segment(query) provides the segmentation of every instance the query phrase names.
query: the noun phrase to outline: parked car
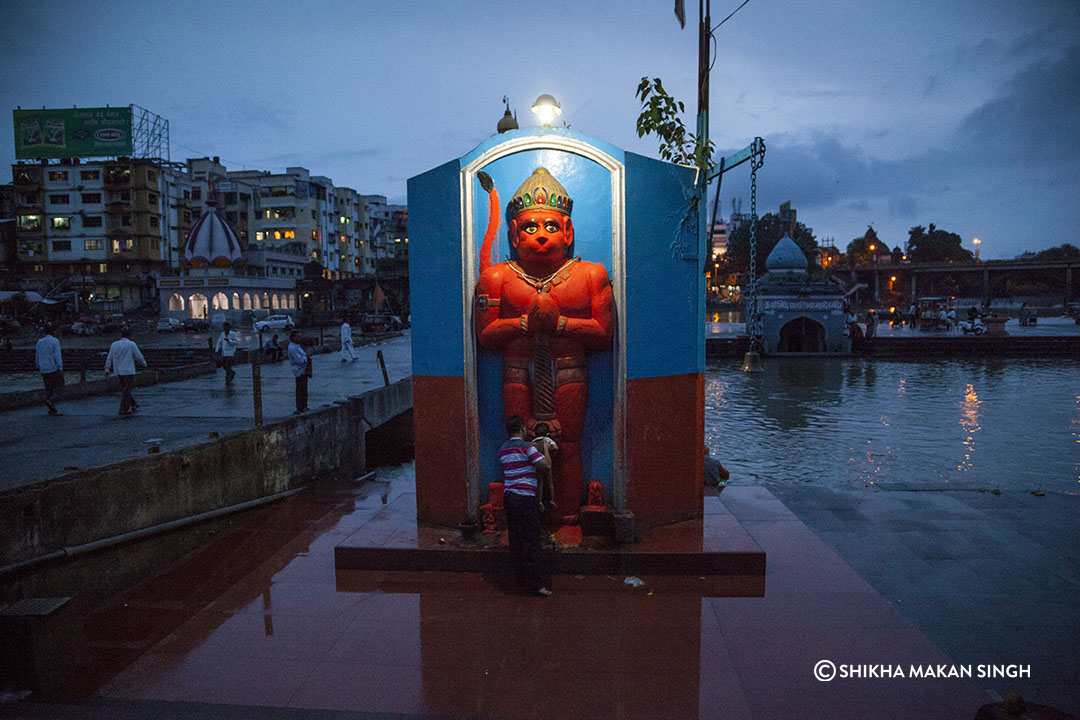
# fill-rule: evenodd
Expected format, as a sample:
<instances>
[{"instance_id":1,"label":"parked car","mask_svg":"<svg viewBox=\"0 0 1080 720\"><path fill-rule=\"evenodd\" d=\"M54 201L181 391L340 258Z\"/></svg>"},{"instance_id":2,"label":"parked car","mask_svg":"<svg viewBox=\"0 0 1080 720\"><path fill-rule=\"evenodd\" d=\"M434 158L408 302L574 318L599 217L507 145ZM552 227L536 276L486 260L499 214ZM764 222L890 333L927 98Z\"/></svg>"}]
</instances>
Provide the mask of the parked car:
<instances>
[{"instance_id":1,"label":"parked car","mask_svg":"<svg viewBox=\"0 0 1080 720\"><path fill-rule=\"evenodd\" d=\"M157 325L157 332L161 333L166 332L175 332L183 329L183 324L179 319L170 317L159 318Z\"/></svg>"},{"instance_id":2,"label":"parked car","mask_svg":"<svg viewBox=\"0 0 1080 720\"><path fill-rule=\"evenodd\" d=\"M253 332L257 333L261 331L274 330L283 330L295 327L295 322L291 316L287 315L271 315L264 319L253 323Z\"/></svg>"},{"instance_id":3,"label":"parked car","mask_svg":"<svg viewBox=\"0 0 1080 720\"><path fill-rule=\"evenodd\" d=\"M362 319L361 326L363 332L385 332L401 330L405 325L398 316L382 313L366 313Z\"/></svg>"},{"instance_id":4,"label":"parked car","mask_svg":"<svg viewBox=\"0 0 1080 720\"><path fill-rule=\"evenodd\" d=\"M206 319L200 318L187 318L183 320L183 330L186 332L193 332L208 331L210 328L210 324Z\"/></svg>"}]
</instances>

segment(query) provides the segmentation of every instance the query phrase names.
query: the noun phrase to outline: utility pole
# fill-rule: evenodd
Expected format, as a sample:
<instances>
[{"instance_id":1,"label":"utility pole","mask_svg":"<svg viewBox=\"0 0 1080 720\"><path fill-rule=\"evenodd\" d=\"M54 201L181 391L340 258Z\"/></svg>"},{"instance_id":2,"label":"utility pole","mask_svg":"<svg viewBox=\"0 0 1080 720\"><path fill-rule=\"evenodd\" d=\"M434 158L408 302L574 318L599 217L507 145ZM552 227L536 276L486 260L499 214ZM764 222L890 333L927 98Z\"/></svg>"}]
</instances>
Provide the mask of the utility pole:
<instances>
[{"instance_id":1,"label":"utility pole","mask_svg":"<svg viewBox=\"0 0 1080 720\"><path fill-rule=\"evenodd\" d=\"M699 29L698 78L697 147L699 159L704 158L708 148L709 138L709 89L711 17L711 0L699 0ZM704 271L704 263L708 248L709 233L707 204L709 179L707 166L698 170L698 220L699 230L698 251L699 261L702 265L698 270L699 274ZM704 310L704 296L700 301Z\"/></svg>"}]
</instances>

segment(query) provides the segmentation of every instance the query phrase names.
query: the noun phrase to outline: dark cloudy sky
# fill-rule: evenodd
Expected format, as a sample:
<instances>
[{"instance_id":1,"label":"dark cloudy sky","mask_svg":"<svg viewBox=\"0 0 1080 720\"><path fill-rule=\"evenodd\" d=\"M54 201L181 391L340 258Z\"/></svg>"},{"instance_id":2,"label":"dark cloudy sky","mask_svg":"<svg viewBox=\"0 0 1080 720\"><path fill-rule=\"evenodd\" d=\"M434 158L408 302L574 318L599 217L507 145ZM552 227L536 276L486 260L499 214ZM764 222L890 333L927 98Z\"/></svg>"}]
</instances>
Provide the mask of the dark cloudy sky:
<instances>
[{"instance_id":1,"label":"dark cloudy sky","mask_svg":"<svg viewBox=\"0 0 1080 720\"><path fill-rule=\"evenodd\" d=\"M543 91L558 97L570 127L635 152L656 157L656 140L636 138L636 87L642 75L656 76L694 112L696 1L687 0L688 28L680 31L671 0L503 2L414 0L313 2L3 0L0 47L0 167L14 162L10 109L139 104L170 120L173 159L218 154L230 168L281 169L300 164L343 185L404 203L406 178L464 154L493 132L507 94L523 125L532 123L529 105ZM872 224L890 245L902 245L911 226L933 223L969 239L981 237L983 258L1002 258L1067 242L1080 243L1080 3L1076 0L753 0L716 32L711 133L723 155L762 135L769 149L758 187L763 211L789 199L820 239L832 237L841 248ZM725 176L721 213L728 215L732 195L749 195L746 166ZM742 1L713 0L714 25Z\"/></svg>"}]
</instances>

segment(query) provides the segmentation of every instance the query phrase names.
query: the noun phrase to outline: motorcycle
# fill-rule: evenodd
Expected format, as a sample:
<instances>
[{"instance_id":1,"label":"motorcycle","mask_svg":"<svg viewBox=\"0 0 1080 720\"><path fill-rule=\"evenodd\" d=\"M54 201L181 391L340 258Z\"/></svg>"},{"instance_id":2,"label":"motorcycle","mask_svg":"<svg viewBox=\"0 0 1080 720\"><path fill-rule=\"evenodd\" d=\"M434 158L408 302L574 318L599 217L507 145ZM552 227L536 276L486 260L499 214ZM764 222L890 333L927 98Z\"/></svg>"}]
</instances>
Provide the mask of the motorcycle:
<instances>
[{"instance_id":1,"label":"motorcycle","mask_svg":"<svg viewBox=\"0 0 1080 720\"><path fill-rule=\"evenodd\" d=\"M976 317L962 322L959 325L964 335L969 333L973 333L977 336L983 335L986 331L986 329L981 318Z\"/></svg>"}]
</instances>

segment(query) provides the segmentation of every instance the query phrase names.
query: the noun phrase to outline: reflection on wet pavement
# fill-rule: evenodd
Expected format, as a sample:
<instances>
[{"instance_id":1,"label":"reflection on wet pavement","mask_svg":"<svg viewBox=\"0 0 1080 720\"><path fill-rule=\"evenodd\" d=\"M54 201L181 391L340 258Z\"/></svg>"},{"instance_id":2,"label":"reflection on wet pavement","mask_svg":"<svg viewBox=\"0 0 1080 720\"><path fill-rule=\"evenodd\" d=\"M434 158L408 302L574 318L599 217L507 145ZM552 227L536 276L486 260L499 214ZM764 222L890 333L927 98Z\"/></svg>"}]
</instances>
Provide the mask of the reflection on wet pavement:
<instances>
[{"instance_id":1,"label":"reflection on wet pavement","mask_svg":"<svg viewBox=\"0 0 1080 720\"><path fill-rule=\"evenodd\" d=\"M803 717L807 707L830 707L830 717L881 717L901 696L916 692L935 710L920 717L969 717L987 697L965 682L947 685L916 681L903 686L871 682L841 687L813 681L812 667L822 656L853 661L883 658L898 662L946 662L946 658L764 488L732 486L707 500L722 503L769 554L766 597L717 598L657 585L647 576L639 588L617 576L556 576L553 598L531 598L512 592L503 578L473 573L334 571L334 547L409 488L410 466L384 473L379 482L319 481L300 494L249 514L237 527L87 617L88 670L62 690L60 698L98 697L135 703L160 701L507 718L604 718Z\"/></svg>"}]
</instances>

